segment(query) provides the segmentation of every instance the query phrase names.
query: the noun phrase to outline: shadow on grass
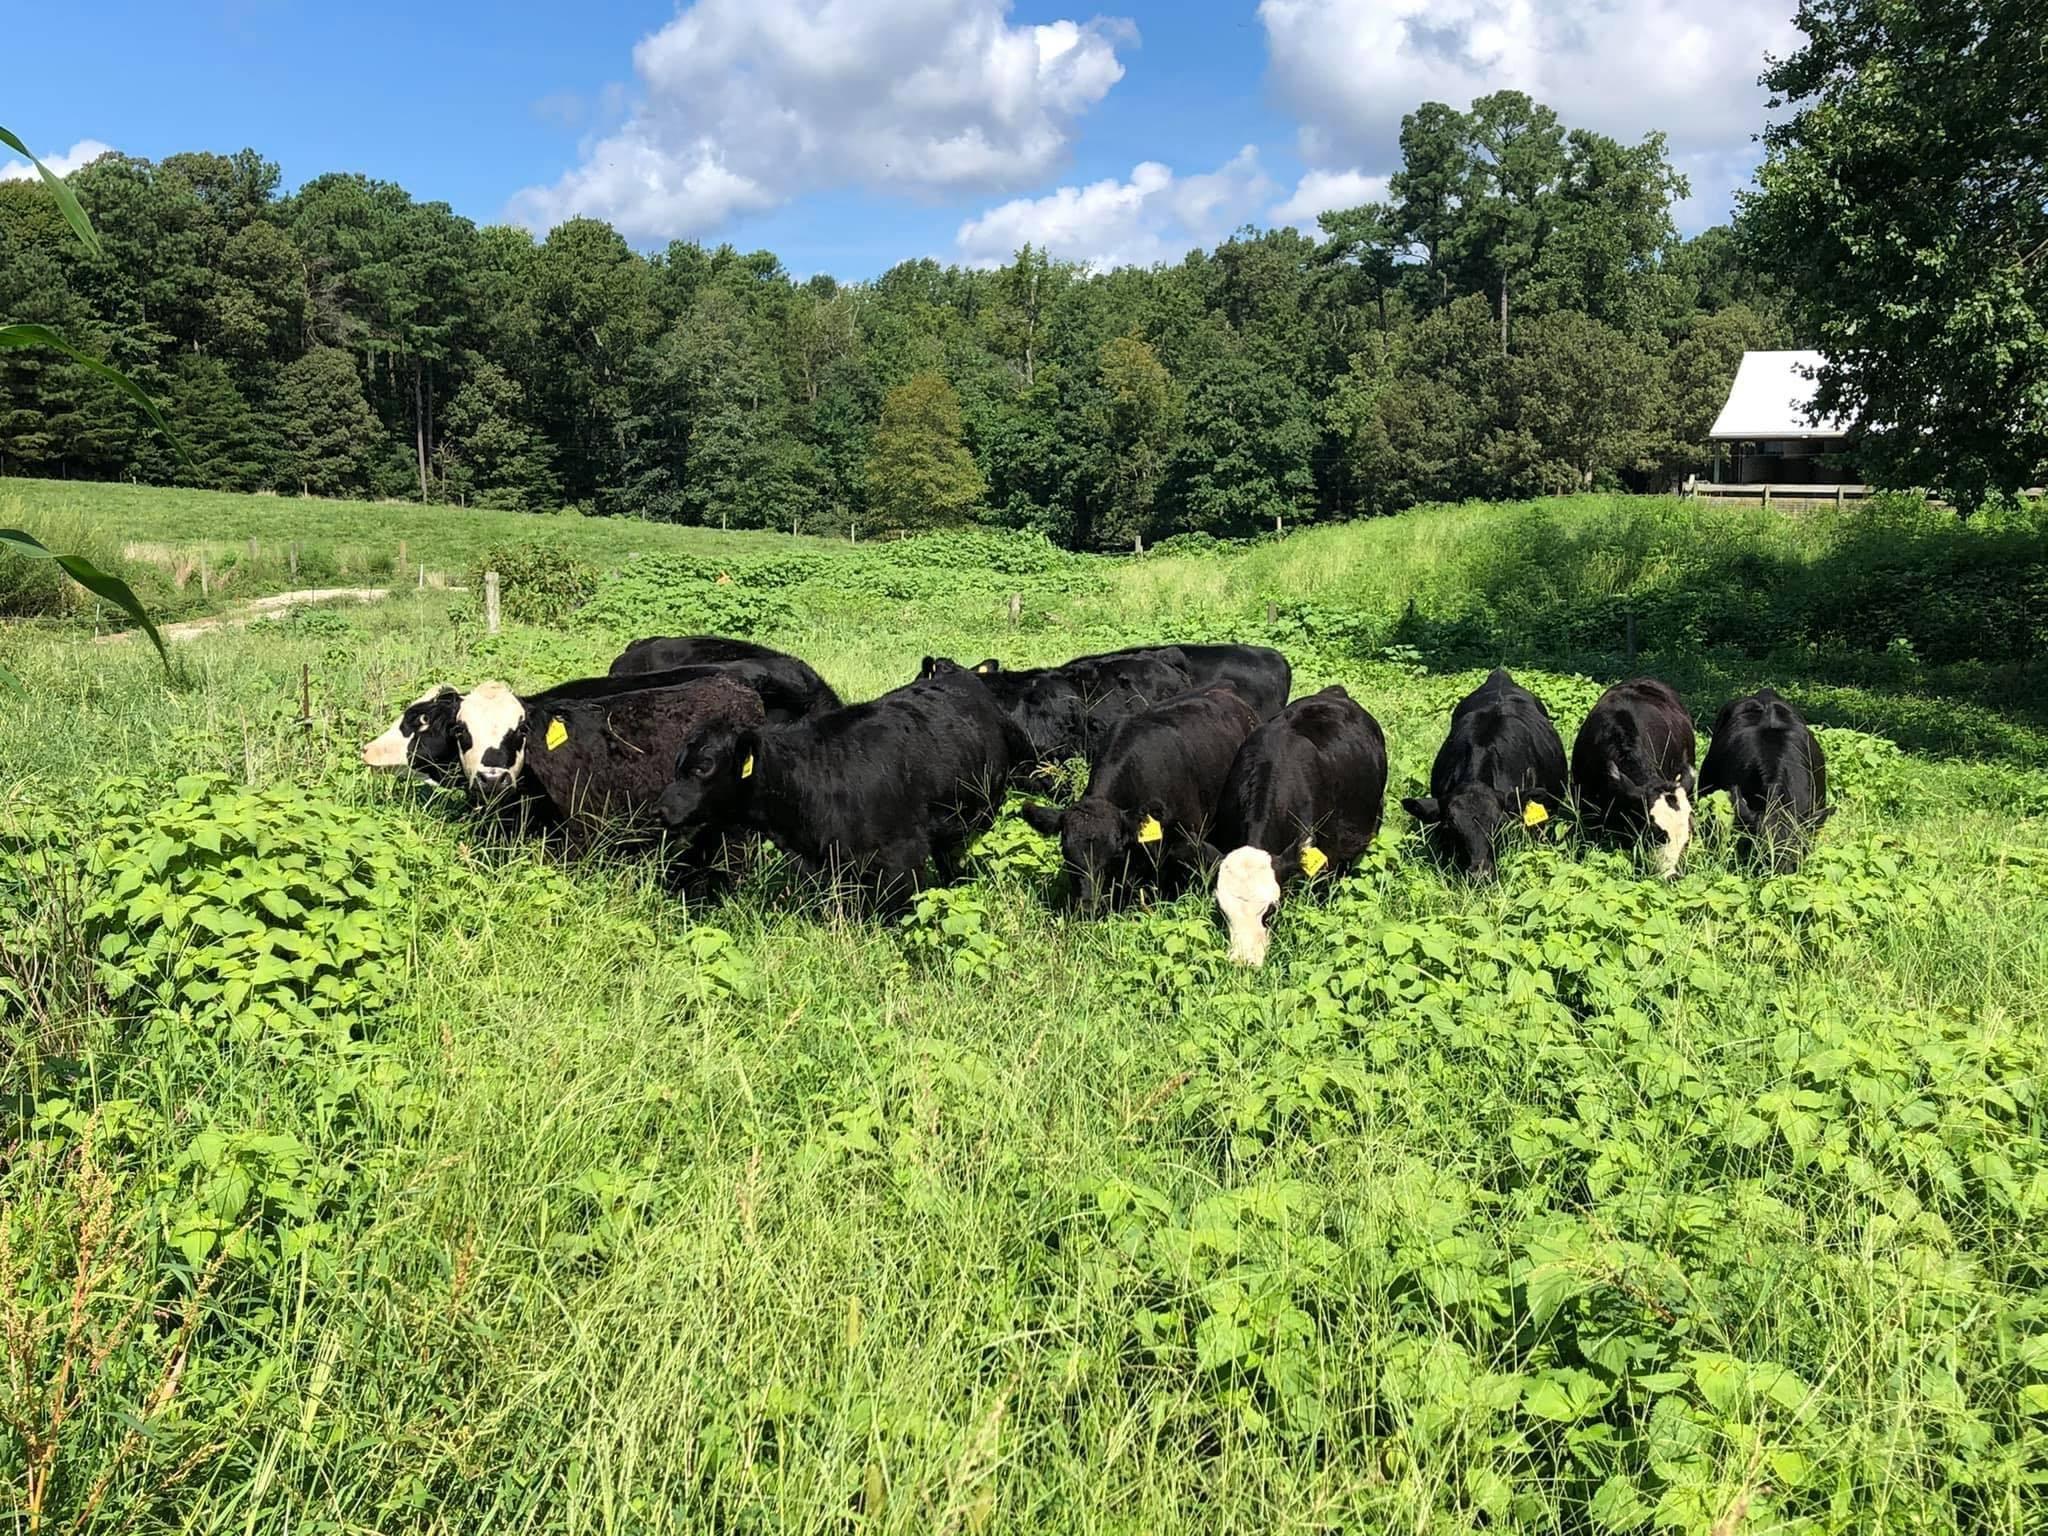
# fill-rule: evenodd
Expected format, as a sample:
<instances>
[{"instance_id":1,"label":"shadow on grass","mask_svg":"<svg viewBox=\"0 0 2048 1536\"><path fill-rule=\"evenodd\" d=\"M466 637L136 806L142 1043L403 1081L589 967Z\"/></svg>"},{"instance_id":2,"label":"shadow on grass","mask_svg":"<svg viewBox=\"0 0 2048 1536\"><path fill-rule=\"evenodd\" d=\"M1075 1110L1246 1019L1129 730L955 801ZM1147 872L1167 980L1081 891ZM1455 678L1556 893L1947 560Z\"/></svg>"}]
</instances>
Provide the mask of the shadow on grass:
<instances>
[{"instance_id":1,"label":"shadow on grass","mask_svg":"<svg viewBox=\"0 0 2048 1536\"><path fill-rule=\"evenodd\" d=\"M1679 687L1704 725L1727 698L1769 683L1797 701L1813 721L1879 733L1918 753L2048 764L2048 508L2037 506L1971 525L1907 500L1849 518L1787 529L1779 548L1760 547L1753 528L1722 527L1664 509L1578 522L1540 510L1501 529L1445 577L1413 597L1379 644L1403 647L1432 668L1447 670L1502 662L1584 674L1604 682L1644 672ZM1352 634L1354 647L1373 648L1365 633Z\"/></svg>"}]
</instances>

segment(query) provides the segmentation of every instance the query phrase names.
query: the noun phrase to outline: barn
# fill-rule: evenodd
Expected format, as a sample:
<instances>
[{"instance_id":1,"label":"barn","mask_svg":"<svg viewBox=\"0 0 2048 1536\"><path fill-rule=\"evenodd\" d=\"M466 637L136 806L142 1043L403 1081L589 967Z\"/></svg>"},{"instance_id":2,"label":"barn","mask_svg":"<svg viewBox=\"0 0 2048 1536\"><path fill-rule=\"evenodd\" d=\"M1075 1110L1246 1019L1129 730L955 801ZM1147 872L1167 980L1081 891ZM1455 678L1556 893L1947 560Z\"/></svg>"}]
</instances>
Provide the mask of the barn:
<instances>
[{"instance_id":1,"label":"barn","mask_svg":"<svg viewBox=\"0 0 2048 1536\"><path fill-rule=\"evenodd\" d=\"M1850 424L1839 418L1813 421L1809 410L1815 390L1814 375L1823 360L1821 352L1809 350L1745 351L1727 399L1708 434L1715 446L1713 482L1744 486L1832 486L1858 478L1848 464Z\"/></svg>"}]
</instances>

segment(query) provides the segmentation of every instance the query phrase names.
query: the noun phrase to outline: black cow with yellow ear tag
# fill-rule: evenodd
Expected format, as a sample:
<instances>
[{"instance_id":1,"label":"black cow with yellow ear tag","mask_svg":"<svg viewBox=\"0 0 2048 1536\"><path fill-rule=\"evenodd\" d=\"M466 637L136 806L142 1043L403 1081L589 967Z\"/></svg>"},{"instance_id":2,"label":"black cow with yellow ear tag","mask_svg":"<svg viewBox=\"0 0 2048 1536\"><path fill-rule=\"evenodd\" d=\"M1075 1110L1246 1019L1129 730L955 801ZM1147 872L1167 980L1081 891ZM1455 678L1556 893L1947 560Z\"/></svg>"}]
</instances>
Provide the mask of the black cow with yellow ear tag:
<instances>
[{"instance_id":1,"label":"black cow with yellow ear tag","mask_svg":"<svg viewBox=\"0 0 2048 1536\"><path fill-rule=\"evenodd\" d=\"M1035 830L1060 837L1069 903L1084 911L1118 904L1140 889L1176 895L1207 860L1210 851L1206 833L1238 747L1257 729L1258 717L1233 689L1218 687L1183 694L1123 719L1091 764L1088 794L1072 807L1027 806L1023 816Z\"/></svg>"}]
</instances>

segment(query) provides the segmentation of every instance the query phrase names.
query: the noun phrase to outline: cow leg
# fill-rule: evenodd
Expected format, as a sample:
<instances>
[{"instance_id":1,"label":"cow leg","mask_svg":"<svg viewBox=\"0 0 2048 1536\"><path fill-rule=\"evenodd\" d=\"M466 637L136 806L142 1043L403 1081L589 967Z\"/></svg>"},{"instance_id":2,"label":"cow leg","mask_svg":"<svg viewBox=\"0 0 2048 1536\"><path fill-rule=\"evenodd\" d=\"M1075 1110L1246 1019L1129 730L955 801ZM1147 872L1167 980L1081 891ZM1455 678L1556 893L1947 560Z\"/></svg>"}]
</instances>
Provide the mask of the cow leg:
<instances>
[{"instance_id":1,"label":"cow leg","mask_svg":"<svg viewBox=\"0 0 2048 1536\"><path fill-rule=\"evenodd\" d=\"M928 839L919 837L900 839L879 850L869 866L865 883L876 915L892 918L905 910L928 883L927 866L934 852Z\"/></svg>"}]
</instances>

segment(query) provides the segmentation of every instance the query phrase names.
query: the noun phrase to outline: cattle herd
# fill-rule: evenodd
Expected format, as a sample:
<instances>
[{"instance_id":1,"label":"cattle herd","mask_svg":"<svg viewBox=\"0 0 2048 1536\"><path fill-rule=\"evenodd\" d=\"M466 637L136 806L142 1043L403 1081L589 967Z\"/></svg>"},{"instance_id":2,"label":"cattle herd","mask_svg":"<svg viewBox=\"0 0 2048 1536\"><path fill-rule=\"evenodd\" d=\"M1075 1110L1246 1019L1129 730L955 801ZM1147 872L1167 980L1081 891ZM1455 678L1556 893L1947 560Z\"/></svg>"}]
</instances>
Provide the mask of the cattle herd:
<instances>
[{"instance_id":1,"label":"cattle herd","mask_svg":"<svg viewBox=\"0 0 2048 1536\"><path fill-rule=\"evenodd\" d=\"M916 679L875 699L848 706L805 661L742 640L698 635L637 640L601 676L520 696L500 682L430 689L361 752L366 765L405 770L466 795L478 814L580 853L602 843L660 843L673 881L701 895L729 882L751 839L766 838L809 870L848 882L866 904L894 910L930 882L957 879L967 845L991 826L1011 788L1046 791L1064 761L1086 760L1086 791L1071 805L1027 802L1024 819L1060 842L1068 902L1091 913L1147 891L1173 896L1211 874L1234 960L1263 964L1267 920L1288 885L1342 874L1364 854L1380 827L1388 775L1386 741L1377 720L1339 685L1290 701L1292 667L1275 649L1236 645L1158 645L1081 657L1059 666L1016 670L926 657ZM1552 836L1567 821L1594 838L1640 847L1658 875L1674 878L1689 844L1696 797L1721 790L1732 798L1738 851L1777 870L1796 868L1829 811L1823 751L1798 710L1769 689L1730 701L1716 717L1706 761L1696 774L1694 722L1673 689L1647 677L1609 687L1580 727L1569 755L1545 705L1498 669L1454 708L1424 796L1402 800L1437 859L1472 879L1487 880L1507 838Z\"/></svg>"}]
</instances>

